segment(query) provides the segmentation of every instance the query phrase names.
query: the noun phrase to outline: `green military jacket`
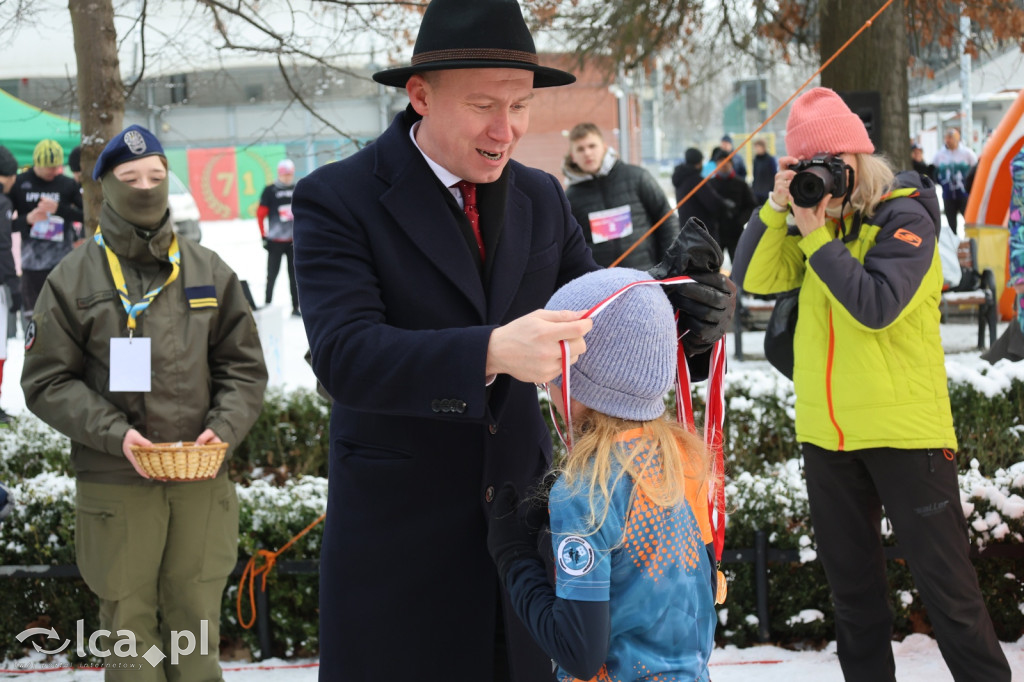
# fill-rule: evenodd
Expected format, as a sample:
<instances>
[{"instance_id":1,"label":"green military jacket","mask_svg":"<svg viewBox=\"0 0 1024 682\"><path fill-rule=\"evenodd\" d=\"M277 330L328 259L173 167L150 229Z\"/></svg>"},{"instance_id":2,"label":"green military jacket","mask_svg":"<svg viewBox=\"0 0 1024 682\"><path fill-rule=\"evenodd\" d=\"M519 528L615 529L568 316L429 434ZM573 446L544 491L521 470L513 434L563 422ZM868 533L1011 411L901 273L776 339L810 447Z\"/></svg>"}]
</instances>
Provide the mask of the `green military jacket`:
<instances>
[{"instance_id":1,"label":"green military jacket","mask_svg":"<svg viewBox=\"0 0 1024 682\"><path fill-rule=\"evenodd\" d=\"M255 322L236 274L215 253L184 238L180 242L180 274L164 288L138 318L134 336L151 339L151 392L110 392L110 338L128 337L128 316L116 289L104 247L94 239L86 242L63 259L48 277L36 302L33 323L27 331L22 383L28 409L72 440L71 462L78 479L104 483L145 484L122 453L122 442L131 427L153 442L193 441L208 427L230 446L227 457L252 427L260 412L268 376ZM149 291L165 282L172 270L168 253L174 235L168 218L148 241L104 202L100 222L103 240L119 258L131 302L137 302Z\"/></svg>"}]
</instances>

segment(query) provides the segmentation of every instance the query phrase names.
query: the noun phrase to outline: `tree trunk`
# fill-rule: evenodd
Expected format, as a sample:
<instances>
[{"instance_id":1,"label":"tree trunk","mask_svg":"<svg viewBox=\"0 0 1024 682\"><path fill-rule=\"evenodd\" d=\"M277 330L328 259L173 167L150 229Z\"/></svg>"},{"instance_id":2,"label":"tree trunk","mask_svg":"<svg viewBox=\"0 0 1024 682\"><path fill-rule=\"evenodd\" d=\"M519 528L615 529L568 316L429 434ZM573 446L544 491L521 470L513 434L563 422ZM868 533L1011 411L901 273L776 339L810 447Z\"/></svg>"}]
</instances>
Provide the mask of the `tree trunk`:
<instances>
[{"instance_id":1,"label":"tree trunk","mask_svg":"<svg viewBox=\"0 0 1024 682\"><path fill-rule=\"evenodd\" d=\"M895 0L821 74L822 85L842 93L873 91L880 94L880 111L874 112L874 124L877 128L876 152L884 153L898 169L910 168L909 148L908 65L909 58L908 37L905 25L905 0ZM821 0L821 35L820 50L822 62L830 57L884 4L884 0Z\"/></svg>"},{"instance_id":2,"label":"tree trunk","mask_svg":"<svg viewBox=\"0 0 1024 682\"><path fill-rule=\"evenodd\" d=\"M72 23L77 64L77 81L82 140L81 162L86 235L92 235L97 225L102 198L101 186L91 179L97 157L110 139L123 128L125 97L119 66L112 0L68 0Z\"/></svg>"}]
</instances>

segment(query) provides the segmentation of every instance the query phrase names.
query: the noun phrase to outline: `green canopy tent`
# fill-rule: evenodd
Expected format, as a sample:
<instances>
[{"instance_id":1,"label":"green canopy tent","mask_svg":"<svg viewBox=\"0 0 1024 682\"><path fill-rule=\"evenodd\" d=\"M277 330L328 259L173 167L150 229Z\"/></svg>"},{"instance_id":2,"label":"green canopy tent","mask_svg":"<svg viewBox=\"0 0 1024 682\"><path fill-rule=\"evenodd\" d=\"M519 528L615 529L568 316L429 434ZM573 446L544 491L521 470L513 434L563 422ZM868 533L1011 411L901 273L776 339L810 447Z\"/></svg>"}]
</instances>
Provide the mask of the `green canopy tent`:
<instances>
[{"instance_id":1,"label":"green canopy tent","mask_svg":"<svg viewBox=\"0 0 1024 682\"><path fill-rule=\"evenodd\" d=\"M33 149L41 139L54 139L65 149L65 160L71 149L80 144L81 136L80 122L44 111L0 90L0 144L8 147L18 161L20 167L31 166Z\"/></svg>"}]
</instances>

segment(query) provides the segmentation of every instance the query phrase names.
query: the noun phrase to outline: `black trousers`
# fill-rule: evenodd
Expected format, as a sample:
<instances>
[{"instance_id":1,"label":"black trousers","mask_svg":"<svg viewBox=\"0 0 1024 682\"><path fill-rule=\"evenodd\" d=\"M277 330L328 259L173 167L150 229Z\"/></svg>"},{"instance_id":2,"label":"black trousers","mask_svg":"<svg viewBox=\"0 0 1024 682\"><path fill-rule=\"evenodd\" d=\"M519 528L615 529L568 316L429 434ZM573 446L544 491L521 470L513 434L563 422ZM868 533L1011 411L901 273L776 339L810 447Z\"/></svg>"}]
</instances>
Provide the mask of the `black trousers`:
<instances>
[{"instance_id":1,"label":"black trousers","mask_svg":"<svg viewBox=\"0 0 1024 682\"><path fill-rule=\"evenodd\" d=\"M957 232L958 215L964 215L969 197L965 196L957 199L948 199L944 197L944 210L947 221L953 232Z\"/></svg>"},{"instance_id":2,"label":"black trousers","mask_svg":"<svg viewBox=\"0 0 1024 682\"><path fill-rule=\"evenodd\" d=\"M268 254L267 278L265 302L269 304L272 300L273 291L280 268L282 256L286 258L292 306L293 310L299 310L297 290L295 279L294 262L294 251L293 242L283 242L269 241L266 243Z\"/></svg>"},{"instance_id":3,"label":"black trousers","mask_svg":"<svg viewBox=\"0 0 1024 682\"><path fill-rule=\"evenodd\" d=\"M985 607L969 553L967 527L960 502L955 456L942 450L909 450L881 448L835 453L804 442L803 451L810 509L818 550L833 595L839 660L847 682L896 682L891 644L893 621L881 536L882 505L926 608L942 655L956 682L1010 682L1010 670Z\"/></svg>"}]
</instances>

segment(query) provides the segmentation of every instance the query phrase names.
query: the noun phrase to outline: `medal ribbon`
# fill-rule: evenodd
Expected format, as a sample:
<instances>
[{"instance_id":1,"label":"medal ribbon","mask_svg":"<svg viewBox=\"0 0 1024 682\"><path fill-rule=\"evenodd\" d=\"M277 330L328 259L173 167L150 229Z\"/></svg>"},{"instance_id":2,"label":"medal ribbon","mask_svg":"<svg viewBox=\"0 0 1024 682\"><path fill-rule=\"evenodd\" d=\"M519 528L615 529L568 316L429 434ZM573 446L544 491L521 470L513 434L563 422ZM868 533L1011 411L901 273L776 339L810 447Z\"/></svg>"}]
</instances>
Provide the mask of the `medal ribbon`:
<instances>
[{"instance_id":1,"label":"medal ribbon","mask_svg":"<svg viewBox=\"0 0 1024 682\"><path fill-rule=\"evenodd\" d=\"M168 254L172 269L171 273L163 284L145 294L139 302L133 304L129 297L126 283L118 257L106 244L101 234L100 226L97 227L93 240L104 249L116 288L128 316L127 327L131 333L135 330L137 317L143 313L162 290L178 278L180 270L180 253L176 234L172 238Z\"/></svg>"}]
</instances>

